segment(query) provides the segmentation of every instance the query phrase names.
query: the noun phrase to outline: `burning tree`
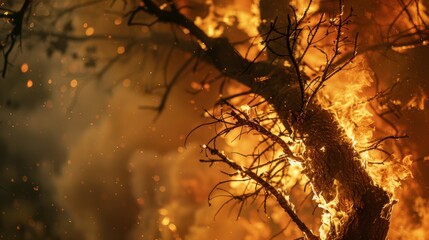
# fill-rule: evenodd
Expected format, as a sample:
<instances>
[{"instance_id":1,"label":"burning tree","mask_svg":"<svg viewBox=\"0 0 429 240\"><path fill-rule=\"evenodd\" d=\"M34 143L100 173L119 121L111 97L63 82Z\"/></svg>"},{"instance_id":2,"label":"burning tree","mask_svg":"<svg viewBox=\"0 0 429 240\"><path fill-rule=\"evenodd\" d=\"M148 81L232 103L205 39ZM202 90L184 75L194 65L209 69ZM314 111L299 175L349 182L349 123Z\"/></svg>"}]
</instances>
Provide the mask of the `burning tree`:
<instances>
[{"instance_id":1,"label":"burning tree","mask_svg":"<svg viewBox=\"0 0 429 240\"><path fill-rule=\"evenodd\" d=\"M373 96L358 96L363 88L370 85L373 77L362 54L370 51L403 50L428 43L428 22L423 4L418 1L398 1L398 13L388 24L380 25L380 38L365 43L366 33L359 32L369 25L374 13L365 8L353 10L352 3L340 1L308 1L304 4L294 1L249 1L251 12L245 14L228 12L228 3L210 1L206 4L198 4L192 1L154 1L150 0L122 1L128 27L144 29L143 37L125 38L131 48L142 42L153 42L185 53L185 59L171 80L163 83L163 95L158 106L142 106L142 110L153 109L160 115L166 106L169 94L186 72L218 71L215 77L208 73L201 82L193 82L195 91L199 92L219 82L219 98L213 108L204 113L210 121L199 126L195 130L208 126L215 130L214 137L201 146L205 157L201 162L211 165L227 166L221 170L228 178L216 185L210 195L209 200L220 197L225 198L225 203L239 203L238 215L247 203L260 203L266 212L275 201L303 233L303 239L386 239L394 203L393 191L408 174L409 157L402 158L392 153L395 149L384 144L389 140L407 137L398 133L390 136L373 137L374 128L369 107L374 102L380 104L388 95L389 89L377 91ZM14 11L3 8L1 17L9 21L11 28L2 45L4 60L3 75L7 71L9 55L21 37L25 13L36 3L26 0L19 11ZM311 196L322 211L319 232L312 230L302 218L294 205L297 199L305 200ZM28 34L44 38L51 36L53 49L60 51L66 42L80 40L68 34L66 24L61 35L38 31ZM101 78L110 66L119 60L114 58L96 75ZM234 147L223 144L224 139L239 145ZM300 190L301 194L292 194L296 185ZM195 6L204 6L202 10L195 10ZM172 31L166 31L166 26L172 27ZM343 80L348 83L337 87ZM82 8L93 2L77 6ZM121 4L111 1L112 6Z\"/></svg>"}]
</instances>

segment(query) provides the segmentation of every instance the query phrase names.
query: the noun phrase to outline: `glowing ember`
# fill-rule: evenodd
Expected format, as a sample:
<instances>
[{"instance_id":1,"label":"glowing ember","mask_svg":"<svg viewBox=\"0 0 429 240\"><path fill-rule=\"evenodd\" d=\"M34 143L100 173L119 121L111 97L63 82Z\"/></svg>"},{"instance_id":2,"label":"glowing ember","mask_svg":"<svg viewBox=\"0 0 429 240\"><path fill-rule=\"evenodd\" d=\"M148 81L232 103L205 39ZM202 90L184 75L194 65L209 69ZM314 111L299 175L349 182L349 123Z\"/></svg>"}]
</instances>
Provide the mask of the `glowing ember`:
<instances>
[{"instance_id":1,"label":"glowing ember","mask_svg":"<svg viewBox=\"0 0 429 240\"><path fill-rule=\"evenodd\" d=\"M117 49L117 54L124 54L125 52L125 47L123 46L119 46Z\"/></svg>"},{"instance_id":2,"label":"glowing ember","mask_svg":"<svg viewBox=\"0 0 429 240\"><path fill-rule=\"evenodd\" d=\"M118 26L119 25L121 25L123 20L121 19L123 18L117 18L114 20L114 24Z\"/></svg>"},{"instance_id":3,"label":"glowing ember","mask_svg":"<svg viewBox=\"0 0 429 240\"><path fill-rule=\"evenodd\" d=\"M131 83L131 80L129 79L124 79L122 82L123 87L127 88L130 87Z\"/></svg>"},{"instance_id":4,"label":"glowing ember","mask_svg":"<svg viewBox=\"0 0 429 240\"><path fill-rule=\"evenodd\" d=\"M26 88L30 88L33 87L33 81L31 80L27 80L26 86L28 87Z\"/></svg>"},{"instance_id":5,"label":"glowing ember","mask_svg":"<svg viewBox=\"0 0 429 240\"><path fill-rule=\"evenodd\" d=\"M95 29L92 27L88 27L85 31L85 35L87 36L91 36L95 33Z\"/></svg>"},{"instance_id":6,"label":"glowing ember","mask_svg":"<svg viewBox=\"0 0 429 240\"><path fill-rule=\"evenodd\" d=\"M78 81L75 79L74 79L70 81L70 85L72 88L76 88L78 85Z\"/></svg>"},{"instance_id":7,"label":"glowing ember","mask_svg":"<svg viewBox=\"0 0 429 240\"><path fill-rule=\"evenodd\" d=\"M21 66L21 72L23 73L27 73L29 69L29 67L27 63L23 63Z\"/></svg>"}]
</instances>

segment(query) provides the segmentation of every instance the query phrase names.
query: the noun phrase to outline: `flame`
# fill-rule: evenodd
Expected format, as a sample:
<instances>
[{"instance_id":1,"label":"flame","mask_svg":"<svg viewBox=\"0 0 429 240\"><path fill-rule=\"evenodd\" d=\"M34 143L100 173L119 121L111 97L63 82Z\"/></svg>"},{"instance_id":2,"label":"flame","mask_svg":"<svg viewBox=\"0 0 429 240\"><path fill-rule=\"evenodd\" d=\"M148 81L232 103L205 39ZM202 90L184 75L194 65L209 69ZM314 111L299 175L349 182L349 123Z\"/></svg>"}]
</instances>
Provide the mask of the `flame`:
<instances>
[{"instance_id":1,"label":"flame","mask_svg":"<svg viewBox=\"0 0 429 240\"><path fill-rule=\"evenodd\" d=\"M250 11L243 11L241 4L236 2L223 6L219 6L214 4L213 0L207 0L206 3L209 7L209 12L207 16L203 18L198 16L194 21L196 25L205 31L208 36L213 37L219 37L225 32L226 28L230 27L237 24L237 28L245 32L249 36L258 36L258 27L260 23L259 1L257 0L252 1L250 5Z\"/></svg>"},{"instance_id":2,"label":"flame","mask_svg":"<svg viewBox=\"0 0 429 240\"><path fill-rule=\"evenodd\" d=\"M222 5L217 5L211 0L206 0L206 4L210 7L207 16L203 17L197 16L193 22L204 31L208 36L217 38L218 37L224 37L230 28L237 28L253 39L248 41L248 44L253 44L257 45L255 51L263 50L262 39L259 35L258 28L260 24L260 19L259 0L253 0L244 2L240 1L234 1L228 4ZM243 56L247 52L249 47L253 48L252 45L248 45L244 47L237 47L237 49Z\"/></svg>"},{"instance_id":3,"label":"flame","mask_svg":"<svg viewBox=\"0 0 429 240\"><path fill-rule=\"evenodd\" d=\"M327 109L332 112L336 119L344 130L347 136L352 142L353 146L360 155L362 164L377 184L389 192L393 193L396 188L400 186L400 182L410 176L410 172L409 167L411 163L411 156L407 156L403 159L398 159L399 154L392 156L394 159L390 161L385 161L386 155L379 151L372 151L368 150L369 143L374 140L374 129L373 115L368 107L369 103L364 93L365 88L370 87L373 81L373 74L363 58L358 58L348 71L344 71L338 74L330 83L318 96L318 100L323 108Z\"/></svg>"},{"instance_id":4,"label":"flame","mask_svg":"<svg viewBox=\"0 0 429 240\"><path fill-rule=\"evenodd\" d=\"M415 95L409 100L405 106L405 108L412 109L414 108L418 110L424 110L425 108L425 103L428 99L428 98L424 91L420 86L419 88L419 92L415 93Z\"/></svg>"},{"instance_id":5,"label":"flame","mask_svg":"<svg viewBox=\"0 0 429 240\"><path fill-rule=\"evenodd\" d=\"M332 227L336 230L334 231L339 232L340 228L344 222L346 222L349 216L343 211L337 210L337 206L340 202L339 201L339 195L338 191L339 187L339 183L334 179L334 184L337 193L335 198L328 202L325 199L322 194L318 194L315 190L313 186L311 185L313 193L313 200L318 203L318 207L324 210L322 214L321 225L319 229L320 239L326 239L328 234Z\"/></svg>"},{"instance_id":6,"label":"flame","mask_svg":"<svg viewBox=\"0 0 429 240\"><path fill-rule=\"evenodd\" d=\"M296 14L298 18L298 19L303 17L305 13L306 10L307 12L307 14L310 15L314 13L318 10L319 10L320 4L321 3L317 0L316 1L306 0L302 1L302 0L294 0L290 1L290 6L294 7L296 10ZM312 3L311 4L311 5L308 4Z\"/></svg>"},{"instance_id":7,"label":"flame","mask_svg":"<svg viewBox=\"0 0 429 240\"><path fill-rule=\"evenodd\" d=\"M397 208L401 208L402 212L394 216L395 221L393 221L390 233L392 239L402 239L405 235L409 239L423 240L427 239L427 229L429 229L429 203L427 199L420 197L412 198L409 203L402 204ZM407 208L412 208L412 213L403 214ZM404 205L409 204L410 206Z\"/></svg>"},{"instance_id":8,"label":"flame","mask_svg":"<svg viewBox=\"0 0 429 240\"><path fill-rule=\"evenodd\" d=\"M216 12L217 9L214 4L212 0L207 0L206 3L209 7L209 11L208 15L204 18L202 18L199 16L197 16L194 22L196 25L206 32L207 35L211 37L220 37L223 32L224 32L224 28L222 26L218 26L221 21L217 15Z\"/></svg>"},{"instance_id":9,"label":"flame","mask_svg":"<svg viewBox=\"0 0 429 240\"><path fill-rule=\"evenodd\" d=\"M410 167L412 161L410 156L406 156L402 159L399 159L400 154L393 154L388 161L386 155L380 151L368 150L369 143L374 140L374 131L375 131L372 112L370 111L368 98L365 94L365 90L371 86L373 82L373 73L367 65L364 58L360 57L354 61L349 70L338 73L324 89L320 93L317 100L323 108L329 110L335 117L339 124L345 131L346 136L350 139L355 150L359 153L361 163L375 183L390 193L394 193L403 180L411 176ZM333 200L328 202L322 197L321 193L315 193L315 200L324 211L322 218L322 224L319 230L322 239L324 239L329 231L333 228L337 231L338 229L347 218L347 213L336 210L339 203L338 194L338 183L335 183L337 191L337 195ZM417 102L420 104L426 98L422 97L412 103Z\"/></svg>"},{"instance_id":10,"label":"flame","mask_svg":"<svg viewBox=\"0 0 429 240\"><path fill-rule=\"evenodd\" d=\"M404 53L419 46L425 46L429 44L429 41L425 40L418 44L414 44L398 46L392 46L391 49L396 52L400 53Z\"/></svg>"},{"instance_id":11,"label":"flame","mask_svg":"<svg viewBox=\"0 0 429 240\"><path fill-rule=\"evenodd\" d=\"M359 143L366 143L371 141L373 136L372 118L372 114L367 107L367 102L362 93L365 87L371 86L372 80L372 74L366 66L360 65L362 66L353 66L355 69L343 73L339 73L337 77L331 81L329 85L318 95L318 100L324 108L331 111L334 115L339 123L344 129L347 135L351 140L354 147L359 147ZM364 153L364 163L366 166L366 162L369 158L368 154ZM340 81L340 79L348 79L346 80Z\"/></svg>"}]
</instances>

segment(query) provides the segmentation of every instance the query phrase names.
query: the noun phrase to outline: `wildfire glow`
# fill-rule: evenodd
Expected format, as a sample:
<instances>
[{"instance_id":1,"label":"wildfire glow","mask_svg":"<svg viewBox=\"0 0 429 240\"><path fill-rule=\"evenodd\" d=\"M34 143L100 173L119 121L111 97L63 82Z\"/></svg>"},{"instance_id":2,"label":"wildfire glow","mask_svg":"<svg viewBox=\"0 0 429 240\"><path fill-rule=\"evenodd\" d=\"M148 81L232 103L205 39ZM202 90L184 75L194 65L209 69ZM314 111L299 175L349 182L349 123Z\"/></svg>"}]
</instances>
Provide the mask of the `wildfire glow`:
<instances>
[{"instance_id":1,"label":"wildfire glow","mask_svg":"<svg viewBox=\"0 0 429 240\"><path fill-rule=\"evenodd\" d=\"M421 87L419 88L419 92L415 93L415 94L405 105L406 108L410 109L414 108L420 110L424 110L425 108L425 103L428 99L428 97L425 93Z\"/></svg>"},{"instance_id":2,"label":"wildfire glow","mask_svg":"<svg viewBox=\"0 0 429 240\"><path fill-rule=\"evenodd\" d=\"M196 17L195 24L205 31L208 36L215 37L221 37L226 33L229 28L233 26L242 31L248 36L258 38L253 41L260 51L263 47L260 43L262 38L259 37L258 27L260 23L259 0L255 0L245 3L238 1L225 6L216 6L212 0L207 0L206 3L209 7L209 12L207 16L203 18L200 17ZM250 9L247 11L242 11L244 6ZM247 47L239 51L243 53L247 50Z\"/></svg>"},{"instance_id":3,"label":"wildfire glow","mask_svg":"<svg viewBox=\"0 0 429 240\"><path fill-rule=\"evenodd\" d=\"M307 14L312 14L318 10L320 5L319 1L315 1L303 0L305 1L299 0L292 0L291 2L290 0L290 5L293 6L296 10L297 17L300 18L304 15L304 13L307 9L308 8ZM309 7L309 4L311 1L311 5Z\"/></svg>"},{"instance_id":4,"label":"wildfire glow","mask_svg":"<svg viewBox=\"0 0 429 240\"><path fill-rule=\"evenodd\" d=\"M410 156L408 156L403 159L397 159L396 155L390 156L395 159L390 161L385 161L386 155L379 151L373 151L367 150L370 142L374 140L373 135L374 130L373 123L373 115L369 110L367 97L363 93L364 89L372 85L372 73L366 65L364 60L360 59L354 64L352 69L338 74L328 87L326 87L318 97L318 100L322 106L332 112L357 151L360 153L362 164L376 183L390 193L394 193L395 189L400 186L402 180L410 176L410 172L409 167L411 163ZM321 237L328 232L333 223L336 229L341 223L345 213L336 211L336 205L339 203L337 198L329 202L325 202L322 196L317 196L316 200L321 208L326 209L322 219L322 225L320 229ZM347 81L335 81L335 79L347 79Z\"/></svg>"},{"instance_id":5,"label":"wildfire glow","mask_svg":"<svg viewBox=\"0 0 429 240\"><path fill-rule=\"evenodd\" d=\"M339 204L338 191L338 181L333 181L337 191L336 197L332 200L328 202L325 199L322 195L317 193L316 192L312 185L312 189L314 193L313 200L317 203L320 208L324 210L321 221L321 225L319 229L320 238L325 239L332 226L333 226L338 233L341 225L346 221L348 217L346 213L342 211L337 210L337 205Z\"/></svg>"},{"instance_id":6,"label":"wildfire glow","mask_svg":"<svg viewBox=\"0 0 429 240\"><path fill-rule=\"evenodd\" d=\"M399 162L404 162L403 166L392 166L389 161L383 161L387 157L383 153L376 151L366 151L373 138L374 127L373 126L373 115L369 110L367 97L363 93L364 89L372 85L372 73L366 65L364 60L360 59L353 67L353 69L339 74L335 78L342 79L347 79L347 81L333 81L323 92L319 97L319 101L323 107L331 111L336 116L337 120L344 129L346 134L352 141L353 145L360 154L362 163L369 173L377 183L388 191L393 192L400 184L401 179L405 179L410 174L407 164L410 164L409 157ZM374 164L374 163L384 162L384 164Z\"/></svg>"}]
</instances>

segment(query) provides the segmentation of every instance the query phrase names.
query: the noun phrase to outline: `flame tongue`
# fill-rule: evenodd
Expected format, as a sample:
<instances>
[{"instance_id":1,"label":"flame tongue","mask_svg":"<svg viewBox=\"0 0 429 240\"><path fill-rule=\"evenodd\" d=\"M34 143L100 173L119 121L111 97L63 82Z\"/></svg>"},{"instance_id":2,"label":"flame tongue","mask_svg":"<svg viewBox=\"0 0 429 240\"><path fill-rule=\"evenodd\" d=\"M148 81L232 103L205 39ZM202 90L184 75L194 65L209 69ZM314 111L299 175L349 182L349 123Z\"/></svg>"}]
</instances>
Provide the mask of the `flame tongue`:
<instances>
[{"instance_id":1,"label":"flame tongue","mask_svg":"<svg viewBox=\"0 0 429 240\"><path fill-rule=\"evenodd\" d=\"M359 166L368 176L357 176L351 166L341 166L340 172L335 172L335 168L330 170L335 179L342 179L341 184L347 184L347 182L374 182L392 195L393 191L400 185L400 181L410 175L408 168L406 165L398 166L393 163L401 160L389 161L384 161L386 157L382 152L368 150L368 145L373 139L374 128L372 119L373 115L368 108L368 99L363 93L366 88L372 84L372 73L366 65L363 59L359 59L353 65L351 70L340 73L332 80L331 84L324 89L318 96L318 101L322 107L332 113L341 128L344 129L344 142L349 141L353 149L350 153L352 158L360 162ZM343 188L337 180L333 180L332 186L335 186L335 191L321 187L319 183L328 180L322 178L313 181L318 185L315 188L315 199L319 206L325 210L322 219L322 225L320 231L322 239L327 236L328 232L334 229L337 233L339 227L347 220L349 211L359 206L347 205L349 201L343 197L349 195L353 197L354 193L340 193L345 189L350 189L349 187ZM390 199L390 203L380 204L379 208L383 214L383 219L389 219L392 206L394 202ZM335 164L328 161L338 161L338 157L333 159L328 156L325 160L320 162L321 166L327 161L329 166L335 166ZM314 158L323 156L324 151L317 151L312 157ZM369 204L356 198L353 203ZM312 145L321 140L315 138L315 142L308 143ZM381 200L388 196L379 195ZM372 164L378 162L385 162L385 164ZM329 139L335 136L323 136ZM319 149L325 149L324 145ZM362 188L361 193L366 191ZM312 166L317 168L320 166ZM343 164L339 162L337 164Z\"/></svg>"}]
</instances>

